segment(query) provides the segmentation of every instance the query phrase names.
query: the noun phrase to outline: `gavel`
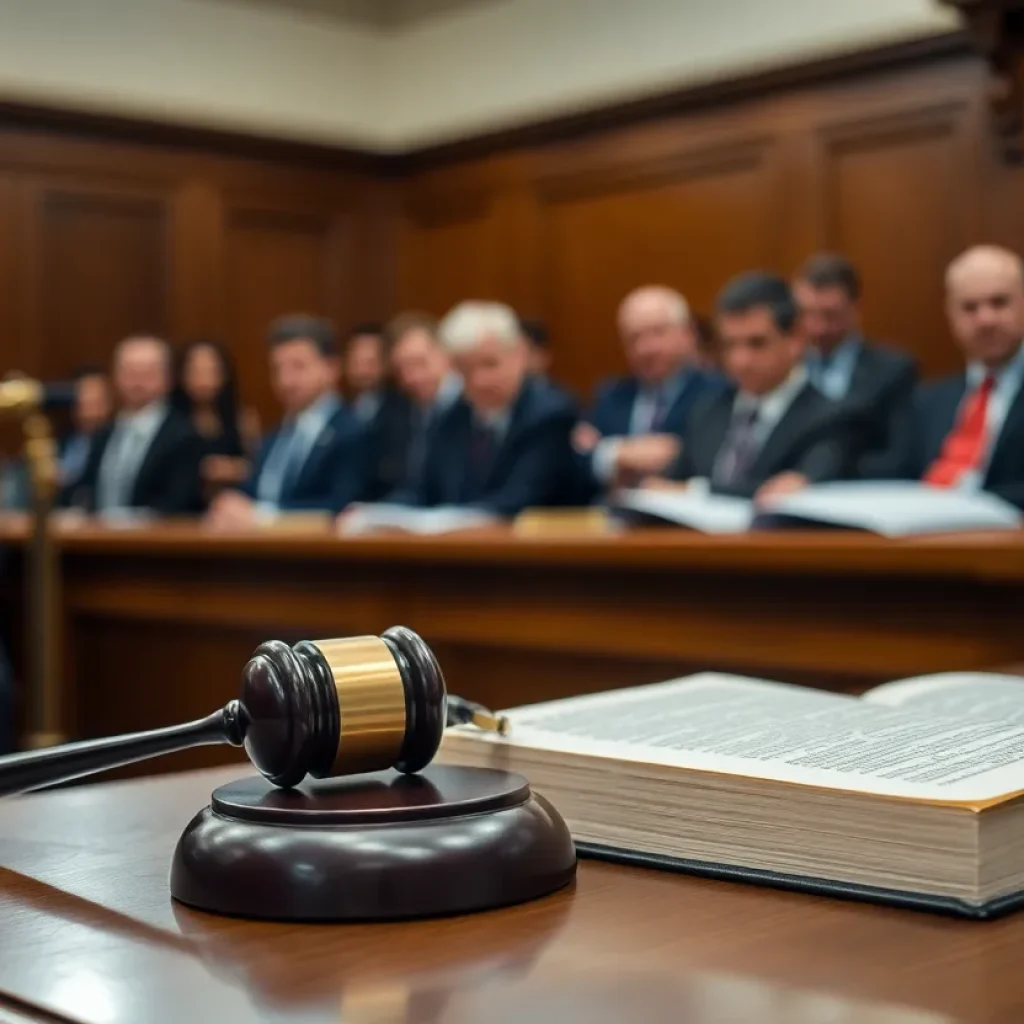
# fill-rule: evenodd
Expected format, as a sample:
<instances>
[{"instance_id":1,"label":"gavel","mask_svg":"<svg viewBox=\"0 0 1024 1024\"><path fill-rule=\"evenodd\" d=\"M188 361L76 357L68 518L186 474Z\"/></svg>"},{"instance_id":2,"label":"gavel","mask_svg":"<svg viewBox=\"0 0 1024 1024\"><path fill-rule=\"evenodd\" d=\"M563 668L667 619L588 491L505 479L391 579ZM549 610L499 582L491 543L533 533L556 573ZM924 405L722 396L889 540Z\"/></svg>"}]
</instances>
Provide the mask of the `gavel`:
<instances>
[{"instance_id":1,"label":"gavel","mask_svg":"<svg viewBox=\"0 0 1024 1024\"><path fill-rule=\"evenodd\" d=\"M394 768L405 775L419 772L433 760L447 725L470 724L504 734L509 722L480 705L448 695L442 671L430 647L412 630L397 625L380 635L302 642L293 646L273 640L259 646L242 670L241 696L206 718L176 726L98 740L77 742L0 758L0 797L22 793L158 756L200 746L223 744L244 748L253 765L274 787L293 789L308 776L324 779Z\"/></svg>"}]
</instances>

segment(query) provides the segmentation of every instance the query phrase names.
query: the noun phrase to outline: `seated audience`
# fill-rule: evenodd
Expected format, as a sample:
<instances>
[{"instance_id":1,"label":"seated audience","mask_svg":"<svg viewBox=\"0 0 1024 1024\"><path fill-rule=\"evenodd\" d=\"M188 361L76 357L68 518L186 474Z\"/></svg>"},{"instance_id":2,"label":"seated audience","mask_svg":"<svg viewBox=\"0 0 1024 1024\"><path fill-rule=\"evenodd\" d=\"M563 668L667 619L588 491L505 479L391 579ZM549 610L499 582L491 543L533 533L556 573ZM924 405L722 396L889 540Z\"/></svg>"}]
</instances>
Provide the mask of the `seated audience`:
<instances>
[{"instance_id":1,"label":"seated audience","mask_svg":"<svg viewBox=\"0 0 1024 1024\"><path fill-rule=\"evenodd\" d=\"M696 367L696 345L689 307L681 295L665 287L651 286L638 289L624 299L618 312L618 327L632 375L600 386L593 409L574 433L574 446L586 460L585 485L591 499L608 487L636 485L645 476L662 473L679 455L680 439L695 402L705 391L719 387L714 377Z\"/></svg>"},{"instance_id":2,"label":"seated audience","mask_svg":"<svg viewBox=\"0 0 1024 1024\"><path fill-rule=\"evenodd\" d=\"M275 392L285 411L285 421L263 442L248 480L241 489L225 491L213 501L208 518L217 526L228 528L244 527L272 519L282 511L323 511L336 513L354 501L365 498L373 465L366 430L344 406L337 392L339 366L334 331L327 321L304 315L282 317L271 326L268 338L270 369Z\"/></svg>"},{"instance_id":3,"label":"seated audience","mask_svg":"<svg viewBox=\"0 0 1024 1024\"><path fill-rule=\"evenodd\" d=\"M730 281L717 299L716 326L723 367L732 387L704 398L691 417L679 457L667 475L687 487L699 479L714 492L745 497L763 497L795 491L810 483L845 478L851 473L862 442L863 428L847 408L821 395L808 379L804 345L797 328L797 310L788 285L781 277L754 271ZM666 486L665 481L653 480L651 486Z\"/></svg>"},{"instance_id":4,"label":"seated audience","mask_svg":"<svg viewBox=\"0 0 1024 1024\"><path fill-rule=\"evenodd\" d=\"M568 504L574 500L573 452L569 438L578 412L561 392L530 375L528 347L514 311L498 303L466 302L453 309L440 324L439 336L464 382L464 393L439 421L429 443L422 468L414 485L394 499L421 507L449 505L469 506L511 519L526 508Z\"/></svg>"},{"instance_id":5,"label":"seated audience","mask_svg":"<svg viewBox=\"0 0 1024 1024\"><path fill-rule=\"evenodd\" d=\"M380 432L379 466L385 467L393 486L388 490L415 488L431 439L446 414L462 396L462 380L452 367L450 357L439 340L437 320L425 314L409 313L397 317L387 326L391 366L399 390L407 399L405 417L393 417L392 430Z\"/></svg>"},{"instance_id":6,"label":"seated audience","mask_svg":"<svg viewBox=\"0 0 1024 1024\"><path fill-rule=\"evenodd\" d=\"M916 397L914 439L909 458L909 473L937 487L985 489L1024 509L1024 333L1024 266L1019 255L1000 248L984 246L970 249L951 264L946 277L947 308L951 329L967 360L966 371L921 386Z\"/></svg>"},{"instance_id":7,"label":"seated audience","mask_svg":"<svg viewBox=\"0 0 1024 1024\"><path fill-rule=\"evenodd\" d=\"M856 472L868 480L898 475L902 449L912 428L912 400L917 377L916 364L911 356L865 339L860 329L858 305L862 287L857 269L843 256L821 253L811 258L797 274L793 291L801 314L801 324L808 344L807 365L811 381L826 397L852 405L864 415L867 432L865 449Z\"/></svg>"},{"instance_id":8,"label":"seated audience","mask_svg":"<svg viewBox=\"0 0 1024 1024\"><path fill-rule=\"evenodd\" d=\"M241 484L249 476L250 459L258 445L258 418L253 410L240 410L237 379L233 358L222 343L209 340L197 340L189 343L179 352L173 404L188 416L201 440L202 454L201 475L208 498L225 486Z\"/></svg>"},{"instance_id":9,"label":"seated audience","mask_svg":"<svg viewBox=\"0 0 1024 1024\"><path fill-rule=\"evenodd\" d=\"M72 504L85 472L91 450L102 427L108 424L112 411L112 399L110 382L106 372L98 366L84 366L74 373L74 402L71 413L72 431L63 438L59 445L59 479L60 489L58 503L64 505Z\"/></svg>"},{"instance_id":10,"label":"seated audience","mask_svg":"<svg viewBox=\"0 0 1024 1024\"><path fill-rule=\"evenodd\" d=\"M140 335L127 338L118 345L114 353L113 380L118 406L116 420L97 432L81 479L73 497L73 504L98 513L112 515L141 511L166 516L193 514L201 509L201 491L199 477L200 441L186 414L174 408L170 401L172 378L172 354L167 342L154 336Z\"/></svg>"}]
</instances>

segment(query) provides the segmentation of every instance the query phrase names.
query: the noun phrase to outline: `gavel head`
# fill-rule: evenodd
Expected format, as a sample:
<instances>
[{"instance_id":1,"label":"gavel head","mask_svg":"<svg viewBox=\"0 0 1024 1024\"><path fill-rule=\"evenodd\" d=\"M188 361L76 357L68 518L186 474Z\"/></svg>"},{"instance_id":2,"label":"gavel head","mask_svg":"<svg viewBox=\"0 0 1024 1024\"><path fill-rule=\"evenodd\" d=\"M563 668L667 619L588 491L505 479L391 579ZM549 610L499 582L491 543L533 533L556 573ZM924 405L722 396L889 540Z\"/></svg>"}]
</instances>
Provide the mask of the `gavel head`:
<instances>
[{"instance_id":1,"label":"gavel head","mask_svg":"<svg viewBox=\"0 0 1024 1024\"><path fill-rule=\"evenodd\" d=\"M244 668L238 714L240 735L251 762L271 783L285 788L297 785L307 775L323 778L394 768L404 773L415 773L431 762L440 744L447 717L447 692L441 669L427 644L414 631L396 626L380 635L300 643L292 647L276 640L261 645Z\"/></svg>"}]
</instances>

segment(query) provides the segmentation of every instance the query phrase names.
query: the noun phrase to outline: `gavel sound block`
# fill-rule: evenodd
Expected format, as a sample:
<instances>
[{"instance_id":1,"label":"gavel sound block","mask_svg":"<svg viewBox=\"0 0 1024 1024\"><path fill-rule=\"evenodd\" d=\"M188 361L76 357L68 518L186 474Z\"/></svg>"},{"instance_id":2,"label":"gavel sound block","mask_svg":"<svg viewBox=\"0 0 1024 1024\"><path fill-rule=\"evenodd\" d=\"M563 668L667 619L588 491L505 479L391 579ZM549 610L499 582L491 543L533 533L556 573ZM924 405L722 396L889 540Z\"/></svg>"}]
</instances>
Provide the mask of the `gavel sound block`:
<instances>
[{"instance_id":1,"label":"gavel sound block","mask_svg":"<svg viewBox=\"0 0 1024 1024\"><path fill-rule=\"evenodd\" d=\"M172 728L0 757L0 796L24 792L162 754L201 745L225 743L243 747L260 775L222 786L183 832L173 855L169 889L177 901L203 910L252 918L302 920L377 920L469 912L538 898L570 883L576 869L575 849L563 819L519 774L432 764L448 721L473 721L491 728L500 724L483 709L448 696L441 669L426 643L413 631L397 626L377 636L288 644L271 641L260 646L244 668L240 697L206 719Z\"/></svg>"}]
</instances>

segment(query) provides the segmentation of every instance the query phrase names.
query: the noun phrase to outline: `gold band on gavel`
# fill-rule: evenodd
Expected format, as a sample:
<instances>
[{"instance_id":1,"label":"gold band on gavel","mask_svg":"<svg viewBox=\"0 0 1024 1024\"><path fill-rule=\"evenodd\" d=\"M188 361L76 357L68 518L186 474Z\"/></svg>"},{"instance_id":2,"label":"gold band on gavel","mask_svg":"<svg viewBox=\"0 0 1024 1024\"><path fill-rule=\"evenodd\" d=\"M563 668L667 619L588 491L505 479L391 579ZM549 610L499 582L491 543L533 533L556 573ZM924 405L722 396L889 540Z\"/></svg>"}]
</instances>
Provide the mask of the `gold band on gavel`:
<instances>
[{"instance_id":1,"label":"gold band on gavel","mask_svg":"<svg viewBox=\"0 0 1024 1024\"><path fill-rule=\"evenodd\" d=\"M331 775L387 769L398 759L406 729L406 708L404 688L398 667L389 648L379 637L364 636L320 641L314 643L327 662L332 674L337 695L340 715L339 740Z\"/></svg>"}]
</instances>

